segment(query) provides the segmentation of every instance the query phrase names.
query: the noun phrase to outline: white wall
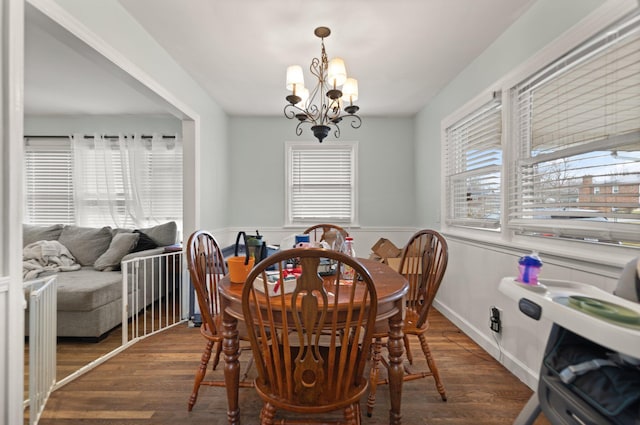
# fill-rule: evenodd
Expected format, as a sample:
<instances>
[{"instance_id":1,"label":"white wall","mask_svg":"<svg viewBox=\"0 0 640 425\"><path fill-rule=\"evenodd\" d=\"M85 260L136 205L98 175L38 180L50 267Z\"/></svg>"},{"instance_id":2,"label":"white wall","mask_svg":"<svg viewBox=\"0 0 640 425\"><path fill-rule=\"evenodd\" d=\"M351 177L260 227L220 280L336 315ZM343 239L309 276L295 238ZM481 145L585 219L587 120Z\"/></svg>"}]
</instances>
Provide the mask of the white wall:
<instances>
[{"instance_id":1,"label":"white wall","mask_svg":"<svg viewBox=\"0 0 640 425\"><path fill-rule=\"evenodd\" d=\"M56 0L57 4L74 19L86 26L86 30L94 34L115 58L109 58L121 67L123 61L127 70L135 70L135 78L143 77L143 82L179 109L184 111L195 124L193 131L197 143L193 146L185 146L185 178L193 172L193 178L186 178L189 188L184 192L194 194L185 200L185 211L190 214L185 219L185 235L194 229L188 227L218 228L226 224L226 206L228 169L227 140L227 116L222 110L168 54L126 11L117 0L102 0L88 7L85 0ZM36 5L49 2L45 0L32 0Z\"/></svg>"},{"instance_id":2,"label":"white wall","mask_svg":"<svg viewBox=\"0 0 640 425\"><path fill-rule=\"evenodd\" d=\"M498 291L498 285L502 277L516 275L517 258L528 251L521 246L515 246L506 239L497 244L446 234L450 247L450 259L448 269L436 301L435 306L528 385L535 387L541 359L550 324L544 320L536 322L517 311L517 306ZM420 227L441 228L441 121L481 93L490 91L495 83L563 34L606 2L598 0L539 0L482 54L454 79L416 116L416 162L422 165L416 167L417 201L417 222ZM614 262L603 263L580 261L581 251L599 249L578 244L568 244L564 256L544 256L543 277L579 281L595 285L609 291L613 289L622 265L629 259L623 255ZM489 309L493 304L503 310L503 333L495 336L489 329Z\"/></svg>"},{"instance_id":3,"label":"white wall","mask_svg":"<svg viewBox=\"0 0 640 425\"><path fill-rule=\"evenodd\" d=\"M118 135L119 133L130 134L136 133L141 134L148 134L157 133L165 135L182 134L181 119L171 116L113 115L102 116L88 115L73 116L65 115L63 116L25 116L24 123L24 135L29 136L45 135L64 136L79 133L90 135L94 133L113 135Z\"/></svg>"}]
</instances>

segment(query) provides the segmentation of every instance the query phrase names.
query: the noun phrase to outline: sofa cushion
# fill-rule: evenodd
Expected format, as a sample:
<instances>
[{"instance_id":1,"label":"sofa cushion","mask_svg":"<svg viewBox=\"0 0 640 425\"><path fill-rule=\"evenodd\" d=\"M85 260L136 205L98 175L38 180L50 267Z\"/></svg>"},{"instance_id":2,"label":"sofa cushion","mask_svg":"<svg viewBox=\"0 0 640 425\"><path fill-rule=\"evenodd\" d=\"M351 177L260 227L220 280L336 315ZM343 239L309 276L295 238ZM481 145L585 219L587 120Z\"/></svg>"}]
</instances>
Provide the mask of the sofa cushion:
<instances>
[{"instance_id":1,"label":"sofa cushion","mask_svg":"<svg viewBox=\"0 0 640 425\"><path fill-rule=\"evenodd\" d=\"M133 229L125 228L113 228L112 231L112 237L114 237L118 234L123 233L132 233L133 231Z\"/></svg>"},{"instance_id":2,"label":"sofa cushion","mask_svg":"<svg viewBox=\"0 0 640 425\"><path fill-rule=\"evenodd\" d=\"M61 224L57 224L49 226L44 226L28 224L23 224L23 247L24 247L34 242L42 240L58 240L62 231L64 226Z\"/></svg>"},{"instance_id":3,"label":"sofa cushion","mask_svg":"<svg viewBox=\"0 0 640 425\"><path fill-rule=\"evenodd\" d=\"M123 257L133 250L138 242L139 237L139 233L116 233L112 239L109 247L94 263L94 269L101 271L111 271L120 267L120 263Z\"/></svg>"},{"instance_id":4,"label":"sofa cushion","mask_svg":"<svg viewBox=\"0 0 640 425\"><path fill-rule=\"evenodd\" d=\"M99 307L108 303L122 298L122 273L118 272L110 272L104 273L94 270L93 267L84 267L78 271L57 273L57 302L59 311L91 311Z\"/></svg>"},{"instance_id":5,"label":"sofa cushion","mask_svg":"<svg viewBox=\"0 0 640 425\"><path fill-rule=\"evenodd\" d=\"M166 223L152 227L143 229L138 229L143 233L150 237L158 246L167 246L172 245L176 243L177 225L174 221L171 221Z\"/></svg>"},{"instance_id":6,"label":"sofa cushion","mask_svg":"<svg viewBox=\"0 0 640 425\"><path fill-rule=\"evenodd\" d=\"M93 265L97 258L101 256L109 247L112 238L111 227L96 228L82 227L71 225L67 225L63 229L58 241L68 248L79 264L86 266Z\"/></svg>"}]
</instances>

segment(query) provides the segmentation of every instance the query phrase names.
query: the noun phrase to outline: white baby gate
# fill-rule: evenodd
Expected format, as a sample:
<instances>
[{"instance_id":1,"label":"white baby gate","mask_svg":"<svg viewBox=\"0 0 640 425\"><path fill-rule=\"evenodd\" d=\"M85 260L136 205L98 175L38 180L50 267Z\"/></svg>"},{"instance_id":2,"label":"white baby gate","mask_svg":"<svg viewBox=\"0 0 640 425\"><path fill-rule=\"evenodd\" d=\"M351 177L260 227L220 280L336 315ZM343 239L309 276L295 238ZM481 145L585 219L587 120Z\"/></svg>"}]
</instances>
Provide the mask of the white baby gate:
<instances>
[{"instance_id":1,"label":"white baby gate","mask_svg":"<svg viewBox=\"0 0 640 425\"><path fill-rule=\"evenodd\" d=\"M183 253L179 251L144 257L138 257L122 262L123 307L122 312L122 345L124 346L144 337L185 321L188 314L188 274L183 266Z\"/></svg>"},{"instance_id":2,"label":"white baby gate","mask_svg":"<svg viewBox=\"0 0 640 425\"><path fill-rule=\"evenodd\" d=\"M40 279L27 282L24 285L29 294L29 399L24 402L29 405L29 424L37 424L47 401L56 383L57 299L57 281L55 275L44 279Z\"/></svg>"}]
</instances>

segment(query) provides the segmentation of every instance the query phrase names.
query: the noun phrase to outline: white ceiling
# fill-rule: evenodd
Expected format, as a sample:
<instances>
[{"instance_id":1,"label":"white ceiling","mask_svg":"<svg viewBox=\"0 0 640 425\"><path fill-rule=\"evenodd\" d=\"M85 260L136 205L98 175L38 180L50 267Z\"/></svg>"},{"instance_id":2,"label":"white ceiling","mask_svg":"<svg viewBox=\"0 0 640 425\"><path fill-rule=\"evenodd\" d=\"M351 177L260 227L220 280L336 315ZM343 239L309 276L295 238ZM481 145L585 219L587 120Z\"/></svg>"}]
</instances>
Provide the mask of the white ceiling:
<instances>
[{"instance_id":1,"label":"white ceiling","mask_svg":"<svg viewBox=\"0 0 640 425\"><path fill-rule=\"evenodd\" d=\"M118 0L122 5L183 68L231 115L273 116L282 114L287 92L284 86L286 66L297 63L307 71L312 58L320 55L320 40L312 33L317 26L328 26L333 32L325 41L328 57L344 57L349 75L358 79L360 95L358 103L362 116L410 116L418 111L452 79L483 51L532 4L532 0L236 0ZM86 54L42 29L37 19L28 19L26 27L25 84L25 109L27 114L155 114L167 111L161 102L120 77ZM304 77L309 85L312 77L308 72Z\"/></svg>"}]
</instances>

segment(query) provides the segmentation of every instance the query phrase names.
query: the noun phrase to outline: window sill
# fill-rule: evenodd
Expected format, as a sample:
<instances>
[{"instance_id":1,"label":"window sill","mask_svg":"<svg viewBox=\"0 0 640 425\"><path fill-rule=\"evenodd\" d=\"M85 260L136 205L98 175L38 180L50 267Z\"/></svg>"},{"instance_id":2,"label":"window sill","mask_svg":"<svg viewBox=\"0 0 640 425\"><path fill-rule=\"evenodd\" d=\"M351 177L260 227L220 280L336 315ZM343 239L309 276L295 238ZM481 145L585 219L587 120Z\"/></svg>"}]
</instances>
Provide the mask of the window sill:
<instances>
[{"instance_id":1,"label":"window sill","mask_svg":"<svg viewBox=\"0 0 640 425\"><path fill-rule=\"evenodd\" d=\"M515 236L509 241L500 232L478 231L471 229L457 229L449 228L441 232L450 240L499 252L520 256L534 251L538 252L545 263L587 271L589 270L615 278L619 277L620 269L629 261L640 256L640 249L631 247L606 245L579 241L548 239L540 237L522 236Z\"/></svg>"}]
</instances>

